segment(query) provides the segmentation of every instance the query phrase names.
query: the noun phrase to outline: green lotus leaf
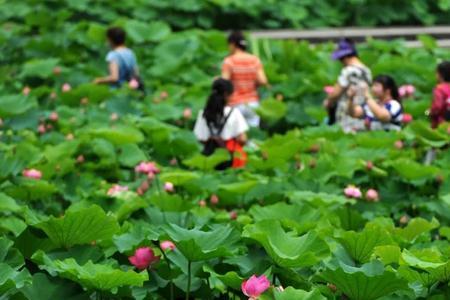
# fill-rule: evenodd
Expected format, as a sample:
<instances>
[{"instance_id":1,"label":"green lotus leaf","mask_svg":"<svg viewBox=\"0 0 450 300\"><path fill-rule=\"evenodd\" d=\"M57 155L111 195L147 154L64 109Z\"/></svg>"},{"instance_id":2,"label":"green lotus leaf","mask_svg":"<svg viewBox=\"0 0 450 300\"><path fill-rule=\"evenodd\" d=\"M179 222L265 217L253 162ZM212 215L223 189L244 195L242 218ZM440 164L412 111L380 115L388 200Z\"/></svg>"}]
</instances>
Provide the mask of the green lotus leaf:
<instances>
[{"instance_id":1,"label":"green lotus leaf","mask_svg":"<svg viewBox=\"0 0 450 300\"><path fill-rule=\"evenodd\" d=\"M320 290L315 289L309 292L291 287L287 287L282 291L273 288L269 291L260 296L259 299L264 300L289 300L293 299L310 300L323 300L327 299L318 291Z\"/></svg>"},{"instance_id":2,"label":"green lotus leaf","mask_svg":"<svg viewBox=\"0 0 450 300\"><path fill-rule=\"evenodd\" d=\"M14 293L15 290L21 288L27 284L31 283L31 276L26 268L19 271L15 269L4 263L0 263L0 293L3 297L7 297L9 293Z\"/></svg>"},{"instance_id":3,"label":"green lotus leaf","mask_svg":"<svg viewBox=\"0 0 450 300\"><path fill-rule=\"evenodd\" d=\"M0 211L3 212L17 212L21 210L21 206L19 206L15 200L7 195L3 193L0 193Z\"/></svg>"},{"instance_id":4,"label":"green lotus leaf","mask_svg":"<svg viewBox=\"0 0 450 300\"><path fill-rule=\"evenodd\" d=\"M85 83L73 88L69 91L62 94L61 97L61 102L69 106L79 106L82 98L87 98L90 104L98 103L107 100L111 95L111 91L107 86L97 85L89 83Z\"/></svg>"},{"instance_id":5,"label":"green lotus leaf","mask_svg":"<svg viewBox=\"0 0 450 300\"><path fill-rule=\"evenodd\" d=\"M408 282L404 279L399 278L395 272L384 270L382 263L378 261L371 261L360 268L352 267L342 264L338 267L334 269L327 269L318 276L328 282L333 284L347 296L350 300L372 300L387 296L393 293L408 290Z\"/></svg>"},{"instance_id":6,"label":"green lotus leaf","mask_svg":"<svg viewBox=\"0 0 450 300\"><path fill-rule=\"evenodd\" d=\"M193 180L197 179L200 177L197 173L188 171L180 170L176 170L178 171L173 171L163 172L160 176L161 181L166 182L170 182L174 184L176 189L177 184L178 185L183 185L188 183Z\"/></svg>"},{"instance_id":7,"label":"green lotus leaf","mask_svg":"<svg viewBox=\"0 0 450 300\"><path fill-rule=\"evenodd\" d=\"M160 233L148 223L140 222L134 225L128 232L119 235L115 235L113 238L114 243L119 251L121 253L132 250L141 243L146 240L150 241L157 240L159 237Z\"/></svg>"},{"instance_id":8,"label":"green lotus leaf","mask_svg":"<svg viewBox=\"0 0 450 300\"><path fill-rule=\"evenodd\" d=\"M118 288L126 286L135 286L142 287L144 282L148 280L148 274L146 271L139 273L130 270L126 271L107 265L99 264L95 264L90 261L83 265L80 265L72 258L61 260L52 260L43 251L39 251L33 255L32 260L39 265L40 268L47 271L53 276L58 275L62 277L76 282L83 286L84 288L105 291L111 291L112 293L116 293Z\"/></svg>"},{"instance_id":9,"label":"green lotus leaf","mask_svg":"<svg viewBox=\"0 0 450 300\"><path fill-rule=\"evenodd\" d=\"M37 180L25 178L19 178L15 181L17 185L9 186L4 189L5 193L14 198L20 199L37 200L41 200L47 198L51 196L57 192L57 187L53 184L45 180Z\"/></svg>"},{"instance_id":10,"label":"green lotus leaf","mask_svg":"<svg viewBox=\"0 0 450 300\"><path fill-rule=\"evenodd\" d=\"M41 273L35 273L32 278L32 283L21 288L20 291L25 295L26 299L31 300L50 300L54 299L77 300L83 300L88 298L88 295L82 291L82 289L75 283L61 279L55 278L51 278L45 274Z\"/></svg>"},{"instance_id":11,"label":"green lotus leaf","mask_svg":"<svg viewBox=\"0 0 450 300\"><path fill-rule=\"evenodd\" d=\"M31 282L31 276L26 268L22 268L24 265L24 260L18 249L12 248L13 242L5 238L0 237L0 295L5 296L5 297L10 293L14 293L15 290L18 289Z\"/></svg>"},{"instance_id":12,"label":"green lotus leaf","mask_svg":"<svg viewBox=\"0 0 450 300\"><path fill-rule=\"evenodd\" d=\"M121 165L128 167L133 167L135 166L142 161L148 160L144 152L135 144L125 144L118 147L119 151L118 161L119 161Z\"/></svg>"},{"instance_id":13,"label":"green lotus leaf","mask_svg":"<svg viewBox=\"0 0 450 300\"><path fill-rule=\"evenodd\" d=\"M252 206L249 211L250 215L254 218L255 222L266 220L275 220L279 221L284 225L293 227L300 233L305 232L315 227L321 215L320 211L312 207L305 205L302 206L298 205L292 205L284 203L277 203L277 204L265 206L264 207L257 205Z\"/></svg>"},{"instance_id":14,"label":"green lotus leaf","mask_svg":"<svg viewBox=\"0 0 450 300\"><path fill-rule=\"evenodd\" d=\"M94 205L86 208L68 210L65 215L59 218L51 217L46 221L34 226L43 230L54 244L58 247L62 247L69 248L75 245L88 244L93 241L102 240L109 240L119 230L119 226L115 218L107 215L99 206Z\"/></svg>"},{"instance_id":15,"label":"green lotus leaf","mask_svg":"<svg viewBox=\"0 0 450 300\"><path fill-rule=\"evenodd\" d=\"M2 95L0 98L0 118L7 118L23 114L33 108L37 106L36 98L30 97L26 97L22 95Z\"/></svg>"},{"instance_id":16,"label":"green lotus leaf","mask_svg":"<svg viewBox=\"0 0 450 300\"><path fill-rule=\"evenodd\" d=\"M436 166L425 166L412 160L408 158L400 158L394 161L388 162L385 164L393 167L400 176L406 180L411 182L420 184L424 182L425 180L434 179L437 174L438 174L439 170Z\"/></svg>"},{"instance_id":17,"label":"green lotus leaf","mask_svg":"<svg viewBox=\"0 0 450 300\"><path fill-rule=\"evenodd\" d=\"M279 120L285 116L287 112L287 108L286 104L280 101L278 101L274 99L267 99L269 100L262 101L260 106L256 109L256 112L260 115L262 119L271 122L275 122Z\"/></svg>"},{"instance_id":18,"label":"green lotus leaf","mask_svg":"<svg viewBox=\"0 0 450 300\"><path fill-rule=\"evenodd\" d=\"M375 247L373 252L375 256L379 258L385 265L394 264L398 264L401 256L401 248L395 245L385 245L383 246L377 246Z\"/></svg>"},{"instance_id":19,"label":"green lotus leaf","mask_svg":"<svg viewBox=\"0 0 450 300\"><path fill-rule=\"evenodd\" d=\"M301 236L296 236L291 233L285 232L279 221L269 220L264 220L252 225L245 226L241 236L254 240L260 244L274 261L279 266L288 268L312 266L329 256L330 251L327 243L320 238L313 230Z\"/></svg>"},{"instance_id":20,"label":"green lotus leaf","mask_svg":"<svg viewBox=\"0 0 450 300\"><path fill-rule=\"evenodd\" d=\"M392 239L387 231L380 228L374 227L372 228L366 228L360 232L350 231L342 232L337 238L347 251L353 259L361 263L365 263L369 261L374 251L375 247L393 244Z\"/></svg>"},{"instance_id":21,"label":"green lotus leaf","mask_svg":"<svg viewBox=\"0 0 450 300\"><path fill-rule=\"evenodd\" d=\"M179 212L186 211L192 208L192 204L189 202L183 199L181 196L177 195L163 194L159 194L161 195L155 195L150 198L150 203L154 205L164 212Z\"/></svg>"},{"instance_id":22,"label":"green lotus leaf","mask_svg":"<svg viewBox=\"0 0 450 300\"><path fill-rule=\"evenodd\" d=\"M334 205L335 206L340 206L344 204L350 203L351 204L356 202L348 199L343 196L325 193L318 193L307 191L290 191L286 193L289 198L293 203L297 203L301 205L305 202L309 203L315 207L319 207L325 205L330 206Z\"/></svg>"},{"instance_id":23,"label":"green lotus leaf","mask_svg":"<svg viewBox=\"0 0 450 300\"><path fill-rule=\"evenodd\" d=\"M120 145L138 143L143 142L144 138L143 134L137 129L134 127L122 125L119 125L114 128L105 127L101 128L90 129L88 132L91 136L105 139L116 145Z\"/></svg>"},{"instance_id":24,"label":"green lotus leaf","mask_svg":"<svg viewBox=\"0 0 450 300\"><path fill-rule=\"evenodd\" d=\"M426 220L422 218L416 218L411 220L405 228L396 228L393 233L402 241L406 242L411 243L415 242L415 240L424 234L438 227L440 222L433 218L431 222Z\"/></svg>"},{"instance_id":25,"label":"green lotus leaf","mask_svg":"<svg viewBox=\"0 0 450 300\"><path fill-rule=\"evenodd\" d=\"M50 76L54 73L53 72L54 67L56 67L60 60L55 58L50 58L46 59L37 59L31 60L25 63L23 67L22 71L20 74L21 77L36 77L45 78Z\"/></svg>"},{"instance_id":26,"label":"green lotus leaf","mask_svg":"<svg viewBox=\"0 0 450 300\"><path fill-rule=\"evenodd\" d=\"M161 40L168 36L171 32L170 27L166 23L162 22L158 22L146 23L135 20L128 20L125 25L125 29L129 35L132 40L137 43L140 43L148 41L156 42Z\"/></svg>"},{"instance_id":27,"label":"green lotus leaf","mask_svg":"<svg viewBox=\"0 0 450 300\"><path fill-rule=\"evenodd\" d=\"M197 154L192 157L188 159L183 160L183 164L189 167L198 169L204 171L212 171L219 163L224 162L230 159L230 155L228 151L224 149L217 149L213 155L209 156L205 156L201 154Z\"/></svg>"},{"instance_id":28,"label":"green lotus leaf","mask_svg":"<svg viewBox=\"0 0 450 300\"><path fill-rule=\"evenodd\" d=\"M426 123L422 121L420 122L414 122L407 128L415 134L417 139L424 145L438 148L443 146L449 142L449 137L444 134L430 128L429 124Z\"/></svg>"},{"instance_id":29,"label":"green lotus leaf","mask_svg":"<svg viewBox=\"0 0 450 300\"><path fill-rule=\"evenodd\" d=\"M230 226L214 226L208 231L203 231L197 228L191 229L186 229L174 224L168 224L164 229L172 241L176 244L177 248L188 260L193 262L207 260L218 257L223 257L230 256L235 249L234 245L239 238L239 234Z\"/></svg>"}]
</instances>

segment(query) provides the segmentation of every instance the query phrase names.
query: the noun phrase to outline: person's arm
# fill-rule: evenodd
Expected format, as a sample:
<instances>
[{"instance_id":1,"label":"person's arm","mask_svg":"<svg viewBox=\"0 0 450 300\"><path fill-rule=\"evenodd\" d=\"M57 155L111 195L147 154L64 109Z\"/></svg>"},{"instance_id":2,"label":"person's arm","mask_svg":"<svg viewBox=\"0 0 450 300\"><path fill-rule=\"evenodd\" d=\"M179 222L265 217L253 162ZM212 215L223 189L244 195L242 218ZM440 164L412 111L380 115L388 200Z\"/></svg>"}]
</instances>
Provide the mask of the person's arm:
<instances>
[{"instance_id":1,"label":"person's arm","mask_svg":"<svg viewBox=\"0 0 450 300\"><path fill-rule=\"evenodd\" d=\"M97 78L94 81L94 83L99 84L110 83L114 83L118 81L119 79L119 68L117 63L113 61L112 60L109 64L109 76Z\"/></svg>"},{"instance_id":2,"label":"person's arm","mask_svg":"<svg viewBox=\"0 0 450 300\"><path fill-rule=\"evenodd\" d=\"M390 121L391 120L391 116L389 111L383 106L379 105L373 98L368 91L367 89L365 95L367 100L366 102L369 108L375 117L380 121L386 123Z\"/></svg>"},{"instance_id":3,"label":"person's arm","mask_svg":"<svg viewBox=\"0 0 450 300\"><path fill-rule=\"evenodd\" d=\"M227 80L231 80L231 67L226 58L223 63L222 68L221 76L222 78Z\"/></svg>"},{"instance_id":4,"label":"person's arm","mask_svg":"<svg viewBox=\"0 0 450 300\"><path fill-rule=\"evenodd\" d=\"M351 117L356 118L361 118L364 116L364 112L363 107L359 105L355 105L353 102L353 96L348 102L348 112Z\"/></svg>"},{"instance_id":5,"label":"person's arm","mask_svg":"<svg viewBox=\"0 0 450 300\"><path fill-rule=\"evenodd\" d=\"M345 90L341 85L337 84L334 87L333 92L328 95L327 100L328 100L332 103L336 102L344 92Z\"/></svg>"},{"instance_id":6,"label":"person's arm","mask_svg":"<svg viewBox=\"0 0 450 300\"><path fill-rule=\"evenodd\" d=\"M268 80L263 67L261 63L259 63L259 66L257 70L257 77L256 82L257 80L257 85L262 86L269 86Z\"/></svg>"},{"instance_id":7,"label":"person's arm","mask_svg":"<svg viewBox=\"0 0 450 300\"><path fill-rule=\"evenodd\" d=\"M343 87L338 84L336 84L333 89L333 92L329 94L328 94L327 98L323 101L323 105L325 108L329 108L333 106L334 104L340 97L344 92L345 90Z\"/></svg>"}]
</instances>

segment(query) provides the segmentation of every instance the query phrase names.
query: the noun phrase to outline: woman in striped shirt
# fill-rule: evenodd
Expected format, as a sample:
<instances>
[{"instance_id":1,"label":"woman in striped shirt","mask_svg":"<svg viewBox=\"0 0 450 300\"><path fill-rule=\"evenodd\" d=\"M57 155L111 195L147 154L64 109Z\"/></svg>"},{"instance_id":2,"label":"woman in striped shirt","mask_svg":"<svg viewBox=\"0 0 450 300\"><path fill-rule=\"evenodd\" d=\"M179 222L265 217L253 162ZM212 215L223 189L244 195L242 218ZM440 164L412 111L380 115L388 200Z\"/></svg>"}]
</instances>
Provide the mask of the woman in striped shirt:
<instances>
[{"instance_id":1,"label":"woman in striped shirt","mask_svg":"<svg viewBox=\"0 0 450 300\"><path fill-rule=\"evenodd\" d=\"M348 94L349 98L348 109L351 117L363 119L367 130L384 130L388 131L392 130L397 131L401 129L403 114L402 106L398 100L399 98L398 89L394 79L390 76L386 75L379 75L374 79L372 87L372 93L376 98L377 100L374 99L369 91L369 87L367 85L364 92L365 99L367 99L365 103L361 105L355 104L353 101L355 94L356 94L354 90L349 90Z\"/></svg>"},{"instance_id":2,"label":"woman in striped shirt","mask_svg":"<svg viewBox=\"0 0 450 300\"><path fill-rule=\"evenodd\" d=\"M235 107L240 110L250 127L259 127L260 119L254 110L259 106L259 97L257 87L263 85L268 85L268 81L261 62L259 58L247 52L247 44L243 34L237 31L230 34L228 41L231 54L225 58L222 68L222 78L229 80L233 83L234 91L230 99L229 105Z\"/></svg>"}]
</instances>

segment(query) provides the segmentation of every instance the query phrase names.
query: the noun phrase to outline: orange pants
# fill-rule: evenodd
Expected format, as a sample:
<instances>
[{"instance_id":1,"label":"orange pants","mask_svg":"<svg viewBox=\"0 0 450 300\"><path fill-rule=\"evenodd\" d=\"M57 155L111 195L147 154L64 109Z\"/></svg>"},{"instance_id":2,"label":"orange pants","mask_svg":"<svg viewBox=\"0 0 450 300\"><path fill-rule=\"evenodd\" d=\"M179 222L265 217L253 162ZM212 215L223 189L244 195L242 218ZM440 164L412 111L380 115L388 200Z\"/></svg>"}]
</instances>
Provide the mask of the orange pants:
<instances>
[{"instance_id":1,"label":"orange pants","mask_svg":"<svg viewBox=\"0 0 450 300\"><path fill-rule=\"evenodd\" d=\"M226 141L226 147L228 151L233 154L233 157L232 168L241 168L245 166L247 161L247 155L243 148L241 144L239 143L234 139L229 139L231 140Z\"/></svg>"}]
</instances>

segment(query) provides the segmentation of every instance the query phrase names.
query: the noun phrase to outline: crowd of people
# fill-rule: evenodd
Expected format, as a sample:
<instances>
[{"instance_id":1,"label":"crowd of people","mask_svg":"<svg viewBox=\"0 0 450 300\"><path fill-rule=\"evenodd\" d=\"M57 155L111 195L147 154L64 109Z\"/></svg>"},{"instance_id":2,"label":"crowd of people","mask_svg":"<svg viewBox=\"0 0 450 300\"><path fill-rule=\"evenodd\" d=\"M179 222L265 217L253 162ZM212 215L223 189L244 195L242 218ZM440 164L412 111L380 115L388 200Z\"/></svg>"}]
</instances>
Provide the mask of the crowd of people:
<instances>
[{"instance_id":1,"label":"crowd of people","mask_svg":"<svg viewBox=\"0 0 450 300\"><path fill-rule=\"evenodd\" d=\"M214 80L209 97L203 110L199 112L194 129L194 134L204 147L203 155L211 155L219 148L227 149L231 156L230 160L217 166L216 169L237 168L245 166L246 154L243 148L248 139L247 132L250 127L260 127L260 118L256 111L260 101L258 90L259 86L270 86L260 59L247 51L247 43L242 32L235 31L229 35L228 40L230 54L224 59L220 78ZM343 39L338 44L336 49L332 54L332 59L342 62L342 69L333 88L329 92L323 104L328 114L326 122L330 125L336 124L346 132L373 130L401 130L404 114L395 78L381 73L373 79L371 71L360 59L355 45L350 39ZM140 77L136 58L132 50L125 46L126 33L123 29L115 27L107 30L107 37L112 49L106 56L109 72L107 76L95 79L94 84L109 84L113 87L119 87L125 83L143 91L143 83ZM436 71L438 83L433 92L433 99L430 109L431 127L436 128L439 124L450 120L450 61L444 61L438 65Z\"/></svg>"}]
</instances>

